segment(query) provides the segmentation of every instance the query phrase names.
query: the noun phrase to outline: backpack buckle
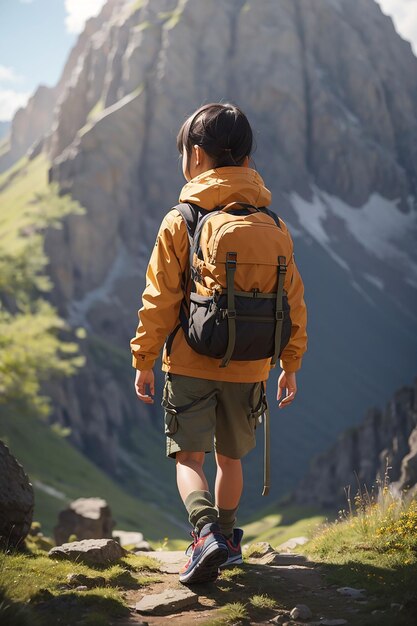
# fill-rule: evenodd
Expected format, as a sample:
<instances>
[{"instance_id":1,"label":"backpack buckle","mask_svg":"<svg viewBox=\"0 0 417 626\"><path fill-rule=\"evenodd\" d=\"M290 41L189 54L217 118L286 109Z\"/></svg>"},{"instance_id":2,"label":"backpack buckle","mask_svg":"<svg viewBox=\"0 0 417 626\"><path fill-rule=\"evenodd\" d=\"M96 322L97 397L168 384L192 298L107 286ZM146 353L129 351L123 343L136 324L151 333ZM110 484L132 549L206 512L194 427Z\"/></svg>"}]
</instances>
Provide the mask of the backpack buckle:
<instances>
[{"instance_id":1,"label":"backpack buckle","mask_svg":"<svg viewBox=\"0 0 417 626\"><path fill-rule=\"evenodd\" d=\"M283 321L284 317L284 312L282 311L276 311L275 315L275 319L278 321Z\"/></svg>"},{"instance_id":2,"label":"backpack buckle","mask_svg":"<svg viewBox=\"0 0 417 626\"><path fill-rule=\"evenodd\" d=\"M237 261L237 253L235 252L227 252L226 255L226 266L231 268L232 269L236 269Z\"/></svg>"},{"instance_id":3,"label":"backpack buckle","mask_svg":"<svg viewBox=\"0 0 417 626\"><path fill-rule=\"evenodd\" d=\"M278 256L278 270L280 273L284 273L287 271L286 258L285 256Z\"/></svg>"},{"instance_id":4,"label":"backpack buckle","mask_svg":"<svg viewBox=\"0 0 417 626\"><path fill-rule=\"evenodd\" d=\"M226 309L225 311L225 315L230 318L232 319L236 319L237 315L236 310L230 310Z\"/></svg>"}]
</instances>

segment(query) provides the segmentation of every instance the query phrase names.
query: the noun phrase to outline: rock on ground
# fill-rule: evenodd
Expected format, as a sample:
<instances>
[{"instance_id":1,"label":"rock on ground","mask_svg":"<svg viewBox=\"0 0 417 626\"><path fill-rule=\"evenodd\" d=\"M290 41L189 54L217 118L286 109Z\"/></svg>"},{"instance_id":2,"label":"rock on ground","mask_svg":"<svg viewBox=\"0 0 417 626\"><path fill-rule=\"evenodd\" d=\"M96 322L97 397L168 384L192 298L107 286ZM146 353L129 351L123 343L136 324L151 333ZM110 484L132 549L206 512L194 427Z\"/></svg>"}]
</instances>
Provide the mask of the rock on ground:
<instances>
[{"instance_id":1,"label":"rock on ground","mask_svg":"<svg viewBox=\"0 0 417 626\"><path fill-rule=\"evenodd\" d=\"M303 604L298 604L292 609L290 613L290 617L294 619L308 620L312 617L312 613L310 609L307 605Z\"/></svg>"},{"instance_id":2,"label":"rock on ground","mask_svg":"<svg viewBox=\"0 0 417 626\"><path fill-rule=\"evenodd\" d=\"M119 530L112 530L112 536L115 540L119 542L121 546L126 546L128 545L133 547L133 549L139 549L139 545L143 543L144 539L143 534L139 532L135 532Z\"/></svg>"},{"instance_id":3,"label":"rock on ground","mask_svg":"<svg viewBox=\"0 0 417 626\"><path fill-rule=\"evenodd\" d=\"M21 544L29 532L33 517L34 499L33 487L29 479L22 466L10 452L8 448L4 443L0 441L0 544L6 547L15 547Z\"/></svg>"},{"instance_id":4,"label":"rock on ground","mask_svg":"<svg viewBox=\"0 0 417 626\"><path fill-rule=\"evenodd\" d=\"M67 541L71 535L75 535L78 540L90 539L111 538L114 525L110 508L105 500L100 498L80 498L70 503L68 508L60 512L59 516L58 523L54 530L55 540L56 544L59 545Z\"/></svg>"},{"instance_id":5,"label":"rock on ground","mask_svg":"<svg viewBox=\"0 0 417 626\"><path fill-rule=\"evenodd\" d=\"M342 595L348 596L354 598L363 598L366 591L365 589L360 589L349 587L345 586L347 587L341 587L337 589L337 592L341 594Z\"/></svg>"},{"instance_id":6,"label":"rock on ground","mask_svg":"<svg viewBox=\"0 0 417 626\"><path fill-rule=\"evenodd\" d=\"M167 614L196 604L198 600L198 595L189 589L186 588L182 589L168 589L158 594L153 594L145 596L136 604L136 611L140 613L163 613Z\"/></svg>"},{"instance_id":7,"label":"rock on ground","mask_svg":"<svg viewBox=\"0 0 417 626\"><path fill-rule=\"evenodd\" d=\"M303 545L308 542L308 538L303 536L299 536L301 537L296 537L292 538L285 542L279 545L277 548L278 551L289 551L293 550L299 545Z\"/></svg>"},{"instance_id":8,"label":"rock on ground","mask_svg":"<svg viewBox=\"0 0 417 626\"><path fill-rule=\"evenodd\" d=\"M76 561L80 561L89 565L103 565L115 562L125 555L126 551L120 546L120 544L112 539L100 539L96 540L86 540L69 543L65 543L50 550L48 557L60 559L66 559Z\"/></svg>"}]
</instances>

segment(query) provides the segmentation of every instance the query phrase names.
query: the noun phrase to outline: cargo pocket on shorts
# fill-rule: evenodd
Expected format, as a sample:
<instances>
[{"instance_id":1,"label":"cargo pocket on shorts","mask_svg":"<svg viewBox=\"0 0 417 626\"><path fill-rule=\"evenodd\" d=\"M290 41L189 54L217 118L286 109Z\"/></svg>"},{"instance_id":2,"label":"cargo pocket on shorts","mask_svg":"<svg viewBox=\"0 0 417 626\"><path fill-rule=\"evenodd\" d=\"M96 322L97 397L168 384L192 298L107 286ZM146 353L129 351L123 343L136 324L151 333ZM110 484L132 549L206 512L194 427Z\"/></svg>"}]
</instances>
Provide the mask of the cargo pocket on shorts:
<instances>
[{"instance_id":1,"label":"cargo pocket on shorts","mask_svg":"<svg viewBox=\"0 0 417 626\"><path fill-rule=\"evenodd\" d=\"M261 416L263 415L267 408L267 400L264 383L263 382L259 383L255 383L251 394L250 403L250 412L248 416L249 421L255 430L256 430L258 424L262 422Z\"/></svg>"},{"instance_id":2,"label":"cargo pocket on shorts","mask_svg":"<svg viewBox=\"0 0 417 626\"><path fill-rule=\"evenodd\" d=\"M216 392L212 391L195 399L188 403L180 406L172 404L172 403L169 399L170 394L169 389L170 379L169 374L166 378L161 405L164 409L165 413L164 417L165 429L165 434L169 436L173 435L177 432L179 425L177 416L187 412L208 400L216 394Z\"/></svg>"},{"instance_id":3,"label":"cargo pocket on shorts","mask_svg":"<svg viewBox=\"0 0 417 626\"><path fill-rule=\"evenodd\" d=\"M177 432L178 428L177 409L169 402L168 395L168 388L167 384L168 380L167 378L165 384L163 391L163 395L161 405L164 409L164 423L165 427L164 430L165 434L169 436L174 434Z\"/></svg>"}]
</instances>

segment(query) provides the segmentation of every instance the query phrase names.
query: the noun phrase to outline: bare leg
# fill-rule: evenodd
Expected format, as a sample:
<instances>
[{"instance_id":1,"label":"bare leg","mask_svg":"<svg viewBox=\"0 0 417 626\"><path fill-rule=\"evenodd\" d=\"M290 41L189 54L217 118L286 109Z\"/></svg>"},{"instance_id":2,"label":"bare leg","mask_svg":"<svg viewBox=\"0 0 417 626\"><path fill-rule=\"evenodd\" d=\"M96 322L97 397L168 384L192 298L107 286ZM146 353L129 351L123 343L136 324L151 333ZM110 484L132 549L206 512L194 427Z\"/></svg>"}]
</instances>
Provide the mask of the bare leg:
<instances>
[{"instance_id":1,"label":"bare leg","mask_svg":"<svg viewBox=\"0 0 417 626\"><path fill-rule=\"evenodd\" d=\"M243 488L243 477L241 460L224 456L216 452L216 456L217 470L215 486L215 498L217 507L230 510L238 506L241 496Z\"/></svg>"},{"instance_id":2,"label":"bare leg","mask_svg":"<svg viewBox=\"0 0 417 626\"><path fill-rule=\"evenodd\" d=\"M209 491L208 484L203 471L203 466L205 458L205 452L196 452L182 451L176 453L176 472L178 489L183 502L192 491L200 490Z\"/></svg>"}]
</instances>

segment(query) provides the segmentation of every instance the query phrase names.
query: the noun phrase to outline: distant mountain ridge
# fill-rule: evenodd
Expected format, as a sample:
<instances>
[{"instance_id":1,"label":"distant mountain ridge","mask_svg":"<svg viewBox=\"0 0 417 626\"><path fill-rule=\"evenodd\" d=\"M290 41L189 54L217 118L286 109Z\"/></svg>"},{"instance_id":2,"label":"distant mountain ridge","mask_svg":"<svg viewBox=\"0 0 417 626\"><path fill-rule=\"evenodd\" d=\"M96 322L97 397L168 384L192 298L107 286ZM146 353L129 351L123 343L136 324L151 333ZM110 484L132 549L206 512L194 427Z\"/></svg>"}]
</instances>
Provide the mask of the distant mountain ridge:
<instances>
[{"instance_id":1,"label":"distant mountain ridge","mask_svg":"<svg viewBox=\"0 0 417 626\"><path fill-rule=\"evenodd\" d=\"M175 136L182 119L204 101L235 101L248 113L257 137L256 165L273 195L272 207L286 222L295 239L295 256L307 290L309 346L298 378L299 390L295 404L284 411L277 411L274 399L275 372L268 386L272 411L272 496L276 498L292 488L302 476L312 455L326 448L343 429L356 423L366 409L389 397L417 367L417 202L417 59L374 0L260 0L109 0L98 17L88 22L68 60L58 85L48 95L45 119L40 123L35 102L20 114L26 128L38 128L38 137L22 132L18 151L3 154L0 169L16 159L35 141L32 158L41 150L50 158L49 178L86 207L85 216L69 216L61 229L47 232L46 246L54 288L53 301L73 326L84 325L89 335L83 345L89 364L79 376L55 390L55 420L72 429L72 441L97 463L123 481L135 474L138 488L147 481L146 440L141 423L155 428L161 441L157 466L173 463L165 458L160 408L139 406L133 393L128 343L134 332L147 260L162 216L174 205L183 182L177 163ZM251 510L261 504L262 444L245 460L247 485L241 510ZM20 135L17 117L12 124L12 137ZM161 494L174 488L160 481ZM158 373L157 392L161 391L162 379Z\"/></svg>"},{"instance_id":2,"label":"distant mountain ridge","mask_svg":"<svg viewBox=\"0 0 417 626\"><path fill-rule=\"evenodd\" d=\"M417 495L417 377L412 387L405 386L398 390L382 410L376 407L369 409L363 421L359 425L340 434L337 441L331 448L314 458L308 472L292 494L292 501L305 505L312 504L328 509L339 507L347 509L347 495L349 493L353 507L355 495L359 490L363 493L378 489L378 484L383 487L386 470L389 483L396 491L403 490Z\"/></svg>"}]
</instances>

